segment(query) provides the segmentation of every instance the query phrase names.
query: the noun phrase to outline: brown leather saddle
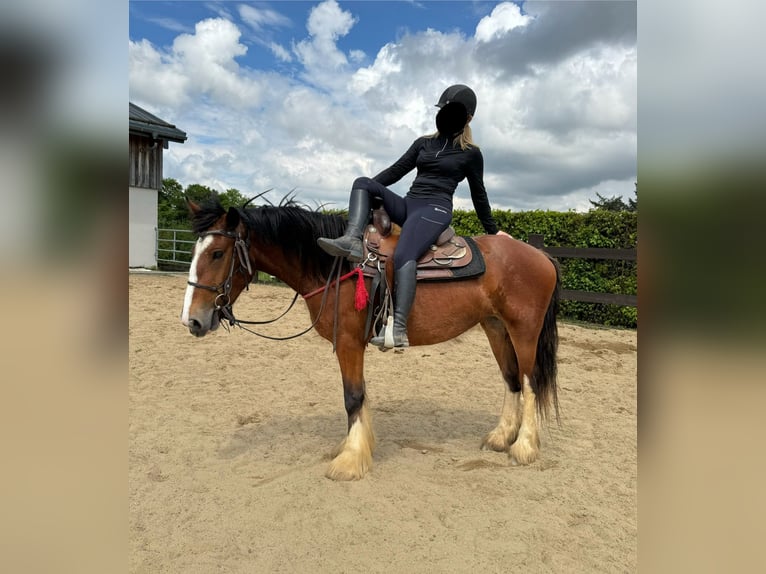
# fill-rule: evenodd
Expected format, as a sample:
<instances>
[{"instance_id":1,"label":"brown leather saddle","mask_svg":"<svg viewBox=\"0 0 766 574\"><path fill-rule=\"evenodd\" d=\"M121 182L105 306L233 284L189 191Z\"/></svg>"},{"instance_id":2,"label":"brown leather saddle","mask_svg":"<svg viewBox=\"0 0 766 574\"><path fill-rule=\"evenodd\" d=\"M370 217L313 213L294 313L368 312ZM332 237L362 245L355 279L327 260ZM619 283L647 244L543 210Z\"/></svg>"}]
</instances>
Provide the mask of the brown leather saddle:
<instances>
[{"instance_id":1,"label":"brown leather saddle","mask_svg":"<svg viewBox=\"0 0 766 574\"><path fill-rule=\"evenodd\" d=\"M450 226L439 237L436 242L417 262L417 279L441 281L455 279L464 279L479 276L485 272L484 260L473 239L456 235L454 228ZM373 210L372 222L367 225L364 234L364 250L365 264L363 270L366 276L374 276L393 254L399 239L398 227L393 224L384 209L381 207Z\"/></svg>"}]
</instances>

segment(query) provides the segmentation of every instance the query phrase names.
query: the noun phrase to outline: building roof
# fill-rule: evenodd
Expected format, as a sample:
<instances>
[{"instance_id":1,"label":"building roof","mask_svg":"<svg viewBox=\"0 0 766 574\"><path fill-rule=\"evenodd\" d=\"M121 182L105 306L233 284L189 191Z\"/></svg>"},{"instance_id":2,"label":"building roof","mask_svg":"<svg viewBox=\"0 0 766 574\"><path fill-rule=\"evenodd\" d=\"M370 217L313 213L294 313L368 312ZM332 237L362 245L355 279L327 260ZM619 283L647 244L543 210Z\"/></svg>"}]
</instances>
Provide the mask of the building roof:
<instances>
[{"instance_id":1,"label":"building roof","mask_svg":"<svg viewBox=\"0 0 766 574\"><path fill-rule=\"evenodd\" d=\"M186 133L175 126L163 120L140 107L132 103L129 103L129 133L132 134L151 137L156 140L172 141L182 143L187 139Z\"/></svg>"}]
</instances>

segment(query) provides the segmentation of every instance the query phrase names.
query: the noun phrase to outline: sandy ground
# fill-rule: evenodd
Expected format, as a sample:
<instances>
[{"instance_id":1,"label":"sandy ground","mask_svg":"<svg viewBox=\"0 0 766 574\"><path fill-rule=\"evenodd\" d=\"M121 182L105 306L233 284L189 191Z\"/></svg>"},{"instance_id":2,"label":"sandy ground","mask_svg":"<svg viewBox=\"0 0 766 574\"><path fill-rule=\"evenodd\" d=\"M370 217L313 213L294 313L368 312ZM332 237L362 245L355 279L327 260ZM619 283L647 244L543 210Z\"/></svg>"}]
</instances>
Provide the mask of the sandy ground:
<instances>
[{"instance_id":1,"label":"sandy ground","mask_svg":"<svg viewBox=\"0 0 766 574\"><path fill-rule=\"evenodd\" d=\"M495 424L504 398L501 377L482 331L477 327L454 341L395 354L367 350L366 377L378 444L371 473L361 481L342 483L324 478L330 450L343 438L347 426L339 371L330 344L313 332L294 340L276 343L236 329L228 334L223 328L202 339L193 338L178 320L186 278L179 275L130 275L129 571L134 573L387 572L636 572L637 564L636 332L560 324L559 384L562 424L543 427L540 459L528 467L512 466L506 454L478 450L482 438ZM258 285L242 296L234 309L242 319L270 319L284 310L294 294L288 288ZM310 324L305 306L300 301L286 317L261 332L281 336L298 332Z\"/></svg>"}]
</instances>

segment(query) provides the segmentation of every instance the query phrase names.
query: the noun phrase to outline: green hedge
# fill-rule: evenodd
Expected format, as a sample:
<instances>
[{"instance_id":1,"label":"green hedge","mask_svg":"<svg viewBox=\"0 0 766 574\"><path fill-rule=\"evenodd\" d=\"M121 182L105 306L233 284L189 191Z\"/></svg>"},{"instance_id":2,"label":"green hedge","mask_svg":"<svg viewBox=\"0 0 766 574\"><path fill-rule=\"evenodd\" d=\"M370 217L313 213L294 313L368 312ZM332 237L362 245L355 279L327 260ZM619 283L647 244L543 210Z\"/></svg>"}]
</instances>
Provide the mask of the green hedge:
<instances>
[{"instance_id":1,"label":"green hedge","mask_svg":"<svg viewBox=\"0 0 766 574\"><path fill-rule=\"evenodd\" d=\"M527 241L530 234L542 234L546 246L619 248L635 248L637 244L637 212L596 210L585 213L541 211L511 212L495 210L493 215L499 227L517 239ZM636 295L637 291L637 261L595 260L561 258L560 263L563 288L582 291ZM561 315L567 318L605 325L632 328L637 328L637 308L617 305L561 301ZM454 211L453 224L459 235L476 235L484 233L474 211Z\"/></svg>"}]
</instances>

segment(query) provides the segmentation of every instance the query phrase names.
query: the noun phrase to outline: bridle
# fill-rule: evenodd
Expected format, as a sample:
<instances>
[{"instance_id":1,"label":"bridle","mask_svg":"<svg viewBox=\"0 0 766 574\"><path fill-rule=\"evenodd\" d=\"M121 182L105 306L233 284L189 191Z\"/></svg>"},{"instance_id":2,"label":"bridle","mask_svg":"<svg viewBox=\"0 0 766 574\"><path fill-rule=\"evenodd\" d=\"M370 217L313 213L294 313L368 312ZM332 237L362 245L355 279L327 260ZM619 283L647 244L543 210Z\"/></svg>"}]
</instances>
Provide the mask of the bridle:
<instances>
[{"instance_id":1,"label":"bridle","mask_svg":"<svg viewBox=\"0 0 766 574\"><path fill-rule=\"evenodd\" d=\"M233 283L236 261L239 261L238 271L245 275L245 289L249 291L249 285L254 275L249 256L250 241L249 236L245 238L235 231L217 230L212 230L199 233L200 238L210 235L218 235L229 238L234 239L234 250L226 279L217 285L207 285L186 280L188 285L214 292L216 296L214 303L216 312L218 312L228 321L230 326L236 326L253 334L267 339L280 341L292 339L303 335L310 331L318 322L325 307L327 292L327 288L331 282L335 271L340 275L340 258L336 258L324 289L321 305L317 316L308 328L294 335L283 337L277 337L261 334L243 326L243 324L256 325L270 324L283 317L294 305L299 295L297 291L289 306L284 312L274 319L262 321L249 321L238 319L234 317L230 295Z\"/></svg>"},{"instance_id":2,"label":"bridle","mask_svg":"<svg viewBox=\"0 0 766 574\"><path fill-rule=\"evenodd\" d=\"M225 280L217 285L206 285L186 280L187 284L197 288L208 290L217 294L214 302L215 310L221 312L231 323L235 320L231 311L231 302L230 295L232 287L236 261L239 261L238 271L246 277L246 290L254 275L249 256L249 237L243 238L237 232L221 230L211 230L199 234L200 238L211 235L218 235L229 238L234 239L234 248L228 274Z\"/></svg>"}]
</instances>

